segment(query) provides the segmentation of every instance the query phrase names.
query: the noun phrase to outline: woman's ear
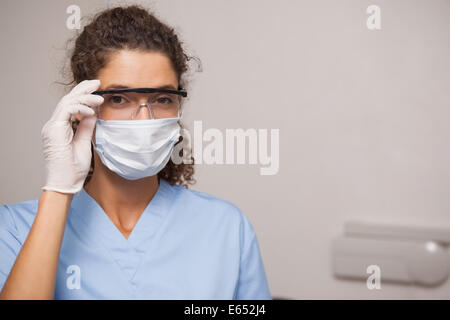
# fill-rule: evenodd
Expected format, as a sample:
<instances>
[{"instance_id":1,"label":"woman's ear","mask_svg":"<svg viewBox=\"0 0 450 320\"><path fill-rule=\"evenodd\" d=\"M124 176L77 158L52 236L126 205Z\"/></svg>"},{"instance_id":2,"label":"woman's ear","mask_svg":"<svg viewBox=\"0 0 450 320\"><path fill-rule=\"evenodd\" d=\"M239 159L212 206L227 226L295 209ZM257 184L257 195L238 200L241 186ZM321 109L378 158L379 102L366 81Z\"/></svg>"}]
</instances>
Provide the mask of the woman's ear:
<instances>
[{"instance_id":1,"label":"woman's ear","mask_svg":"<svg viewBox=\"0 0 450 320\"><path fill-rule=\"evenodd\" d=\"M82 118L83 120L83 115L79 114L75 114L74 116L77 120L81 121Z\"/></svg>"}]
</instances>

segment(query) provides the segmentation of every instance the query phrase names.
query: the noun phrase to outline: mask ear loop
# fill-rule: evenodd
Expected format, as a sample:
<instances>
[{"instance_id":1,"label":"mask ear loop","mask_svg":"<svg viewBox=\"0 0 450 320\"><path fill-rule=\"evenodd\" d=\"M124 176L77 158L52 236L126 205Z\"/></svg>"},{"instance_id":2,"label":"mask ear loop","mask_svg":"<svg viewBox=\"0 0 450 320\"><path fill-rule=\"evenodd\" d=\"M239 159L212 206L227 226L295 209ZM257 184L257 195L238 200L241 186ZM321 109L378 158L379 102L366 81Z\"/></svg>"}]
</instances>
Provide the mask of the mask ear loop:
<instances>
[{"instance_id":1,"label":"mask ear loop","mask_svg":"<svg viewBox=\"0 0 450 320\"><path fill-rule=\"evenodd\" d=\"M181 100L181 97L179 97L179 101L178 114L178 118L180 118L181 120L183 108L183 104Z\"/></svg>"},{"instance_id":2,"label":"mask ear loop","mask_svg":"<svg viewBox=\"0 0 450 320\"><path fill-rule=\"evenodd\" d=\"M95 142L95 138L96 134L93 134L91 138L91 143L95 151L96 146ZM100 106L95 106L97 107L93 108L95 111L97 118L97 119L101 119L99 117L99 110ZM96 132L96 127L94 127L94 131Z\"/></svg>"}]
</instances>

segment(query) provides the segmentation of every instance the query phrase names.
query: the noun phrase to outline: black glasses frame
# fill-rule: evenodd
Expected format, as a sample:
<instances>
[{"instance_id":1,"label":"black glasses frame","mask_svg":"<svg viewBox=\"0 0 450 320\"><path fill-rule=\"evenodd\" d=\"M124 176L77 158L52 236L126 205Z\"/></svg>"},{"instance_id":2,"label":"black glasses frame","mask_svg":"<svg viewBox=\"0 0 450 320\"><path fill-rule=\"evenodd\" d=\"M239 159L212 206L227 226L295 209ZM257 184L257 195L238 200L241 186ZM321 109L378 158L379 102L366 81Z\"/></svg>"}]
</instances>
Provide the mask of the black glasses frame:
<instances>
[{"instance_id":1,"label":"black glasses frame","mask_svg":"<svg viewBox=\"0 0 450 320\"><path fill-rule=\"evenodd\" d=\"M105 90L96 91L92 92L92 94L101 95L106 94L123 93L127 92L146 93L154 93L158 92L176 94L185 97L187 96L187 92L183 89L179 87L179 90L164 89L152 88L127 88L123 89L119 89Z\"/></svg>"}]
</instances>

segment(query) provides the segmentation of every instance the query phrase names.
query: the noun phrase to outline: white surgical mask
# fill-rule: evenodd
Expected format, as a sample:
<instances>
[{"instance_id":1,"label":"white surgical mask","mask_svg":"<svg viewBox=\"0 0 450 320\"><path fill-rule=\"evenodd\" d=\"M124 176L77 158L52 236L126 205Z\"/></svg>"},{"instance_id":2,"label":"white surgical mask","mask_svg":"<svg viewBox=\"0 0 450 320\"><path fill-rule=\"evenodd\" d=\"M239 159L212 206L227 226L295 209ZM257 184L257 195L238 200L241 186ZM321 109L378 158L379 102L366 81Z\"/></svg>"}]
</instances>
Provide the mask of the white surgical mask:
<instances>
[{"instance_id":1,"label":"white surgical mask","mask_svg":"<svg viewBox=\"0 0 450 320\"><path fill-rule=\"evenodd\" d=\"M106 120L98 119L96 124L95 143L94 147L101 160L105 166L122 177L129 180L134 180L155 175L163 169L169 160L175 144L178 140L180 136L180 127L178 123L179 117L174 118L170 118L142 120Z\"/></svg>"}]
</instances>

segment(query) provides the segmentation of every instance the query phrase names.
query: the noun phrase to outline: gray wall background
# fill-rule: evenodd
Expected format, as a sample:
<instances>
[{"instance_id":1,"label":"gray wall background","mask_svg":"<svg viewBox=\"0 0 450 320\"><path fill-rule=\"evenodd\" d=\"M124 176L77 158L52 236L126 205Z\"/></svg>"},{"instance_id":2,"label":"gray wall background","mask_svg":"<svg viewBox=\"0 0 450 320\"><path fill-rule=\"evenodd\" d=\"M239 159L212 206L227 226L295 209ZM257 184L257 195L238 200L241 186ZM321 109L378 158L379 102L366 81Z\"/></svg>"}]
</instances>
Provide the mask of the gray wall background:
<instances>
[{"instance_id":1,"label":"gray wall background","mask_svg":"<svg viewBox=\"0 0 450 320\"><path fill-rule=\"evenodd\" d=\"M436 289L382 283L382 290L368 290L364 281L339 280L332 277L330 247L332 237L341 233L344 221L353 217L450 226L449 168L450 44L450 0L370 0L271 1L265 0L226 1L214 0L166 0L161 1L141 1L155 10L158 16L176 28L190 53L200 57L204 71L193 75L185 122L190 129L194 120L202 120L204 129L249 128L280 128L280 170L276 176L260 176L258 165L197 165L197 183L194 188L231 201L240 207L255 227L273 296L301 299L332 298L389 299L450 298L450 280ZM66 8L72 4L80 5L83 17L112 4L128 2L90 0L50 1L2 0L0 4L1 73L2 113L0 120L1 158L0 179L0 204L19 202L39 196L44 177L44 167L41 151L40 131L64 92L63 87L53 82L64 80L60 72L66 58L65 41L76 33L66 28ZM366 28L366 8L373 3L381 7L382 30L371 31Z\"/></svg>"}]
</instances>

